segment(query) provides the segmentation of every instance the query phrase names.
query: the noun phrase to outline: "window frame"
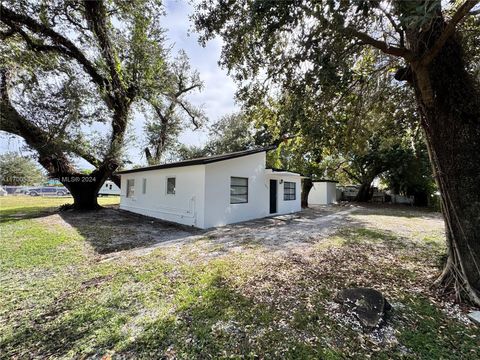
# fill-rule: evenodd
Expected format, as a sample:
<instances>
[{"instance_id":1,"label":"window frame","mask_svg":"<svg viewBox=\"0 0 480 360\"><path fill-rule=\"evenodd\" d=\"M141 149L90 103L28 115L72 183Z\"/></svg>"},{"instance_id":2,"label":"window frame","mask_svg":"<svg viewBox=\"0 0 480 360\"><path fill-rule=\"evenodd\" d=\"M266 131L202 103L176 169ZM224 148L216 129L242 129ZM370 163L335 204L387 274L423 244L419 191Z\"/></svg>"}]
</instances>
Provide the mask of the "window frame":
<instances>
[{"instance_id":1,"label":"window frame","mask_svg":"<svg viewBox=\"0 0 480 360\"><path fill-rule=\"evenodd\" d=\"M166 183L165 181L166 186L165 191L166 191L166 195L175 195L176 193L176 176L166 176ZM173 193L170 193L168 187L169 179L173 179L174 181L174 186Z\"/></svg>"},{"instance_id":2,"label":"window frame","mask_svg":"<svg viewBox=\"0 0 480 360\"><path fill-rule=\"evenodd\" d=\"M135 179L127 179L126 186L126 197L129 198L134 198L135 194Z\"/></svg>"},{"instance_id":3,"label":"window frame","mask_svg":"<svg viewBox=\"0 0 480 360\"><path fill-rule=\"evenodd\" d=\"M147 178L142 178L142 194L145 195L147 190Z\"/></svg>"},{"instance_id":4,"label":"window frame","mask_svg":"<svg viewBox=\"0 0 480 360\"><path fill-rule=\"evenodd\" d=\"M292 201L296 200L296 182L288 181L284 181L283 186L283 200L286 201ZM293 187L289 186L293 184ZM290 191L293 190L293 193ZM288 188L287 186L288 183Z\"/></svg>"},{"instance_id":5,"label":"window frame","mask_svg":"<svg viewBox=\"0 0 480 360\"><path fill-rule=\"evenodd\" d=\"M243 204L248 203L249 193L249 178L245 177L231 176L230 179L230 204ZM246 193L244 194L235 194L235 196L245 196L245 201L232 201L232 188L246 188ZM246 180L246 185L233 185L232 182L233 179L237 179Z\"/></svg>"}]
</instances>

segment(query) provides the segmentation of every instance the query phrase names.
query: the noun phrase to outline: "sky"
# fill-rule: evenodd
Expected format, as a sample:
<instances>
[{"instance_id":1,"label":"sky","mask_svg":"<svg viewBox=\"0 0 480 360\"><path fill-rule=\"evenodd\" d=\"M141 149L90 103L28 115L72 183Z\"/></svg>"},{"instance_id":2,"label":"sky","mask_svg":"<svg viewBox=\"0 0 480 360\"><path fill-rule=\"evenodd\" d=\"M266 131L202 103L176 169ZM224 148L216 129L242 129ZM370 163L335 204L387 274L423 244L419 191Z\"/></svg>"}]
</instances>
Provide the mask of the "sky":
<instances>
[{"instance_id":1,"label":"sky","mask_svg":"<svg viewBox=\"0 0 480 360\"><path fill-rule=\"evenodd\" d=\"M166 0L165 5L167 14L161 26L167 30L167 43L173 45L172 55L174 56L181 48L185 51L190 59L191 67L200 73L200 78L205 83L202 91L189 95L188 99L196 106L202 106L211 124L216 121L223 115L231 113L238 110L234 97L236 86L225 70L221 69L218 64L222 45L221 39L215 39L208 42L205 48L198 43L198 35L192 31L192 24L188 17L192 12L192 6L185 0ZM128 157L133 164L145 165L146 161L142 153L141 141L143 124L143 117L136 114L132 126L136 136L137 142L129 146L127 150ZM17 137L13 138L3 133L0 137L0 154L10 151L19 152L26 154L23 150L24 144L23 140ZM204 144L207 138L207 130L187 130L182 133L179 139L181 143L200 146ZM85 163L80 161L79 167L84 168L90 167Z\"/></svg>"}]
</instances>

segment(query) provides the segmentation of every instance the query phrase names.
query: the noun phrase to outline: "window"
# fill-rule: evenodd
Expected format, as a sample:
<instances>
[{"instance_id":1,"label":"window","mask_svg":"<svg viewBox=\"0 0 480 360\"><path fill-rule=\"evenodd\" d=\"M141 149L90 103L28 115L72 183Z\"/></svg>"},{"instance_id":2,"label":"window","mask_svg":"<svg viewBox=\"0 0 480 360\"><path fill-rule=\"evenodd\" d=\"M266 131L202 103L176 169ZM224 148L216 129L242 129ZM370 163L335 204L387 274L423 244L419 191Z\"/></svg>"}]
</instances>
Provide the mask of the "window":
<instances>
[{"instance_id":1,"label":"window","mask_svg":"<svg viewBox=\"0 0 480 360\"><path fill-rule=\"evenodd\" d=\"M296 198L296 183L294 182L284 182L284 200L295 200Z\"/></svg>"},{"instance_id":2,"label":"window","mask_svg":"<svg viewBox=\"0 0 480 360\"><path fill-rule=\"evenodd\" d=\"M230 204L247 203L248 201L248 178L236 177L231 177L230 196Z\"/></svg>"},{"instance_id":3,"label":"window","mask_svg":"<svg viewBox=\"0 0 480 360\"><path fill-rule=\"evenodd\" d=\"M145 178L143 178L142 183L142 194L146 194L147 179Z\"/></svg>"},{"instance_id":4,"label":"window","mask_svg":"<svg viewBox=\"0 0 480 360\"><path fill-rule=\"evenodd\" d=\"M171 194L174 195L176 190L176 178L174 177L168 177L167 180L167 194Z\"/></svg>"},{"instance_id":5,"label":"window","mask_svg":"<svg viewBox=\"0 0 480 360\"><path fill-rule=\"evenodd\" d=\"M135 180L133 179L127 179L127 190L126 188L127 193L126 194L127 198L133 197L134 195L134 188Z\"/></svg>"},{"instance_id":6,"label":"window","mask_svg":"<svg viewBox=\"0 0 480 360\"><path fill-rule=\"evenodd\" d=\"M112 190L112 184L109 185L109 190Z\"/></svg>"}]
</instances>

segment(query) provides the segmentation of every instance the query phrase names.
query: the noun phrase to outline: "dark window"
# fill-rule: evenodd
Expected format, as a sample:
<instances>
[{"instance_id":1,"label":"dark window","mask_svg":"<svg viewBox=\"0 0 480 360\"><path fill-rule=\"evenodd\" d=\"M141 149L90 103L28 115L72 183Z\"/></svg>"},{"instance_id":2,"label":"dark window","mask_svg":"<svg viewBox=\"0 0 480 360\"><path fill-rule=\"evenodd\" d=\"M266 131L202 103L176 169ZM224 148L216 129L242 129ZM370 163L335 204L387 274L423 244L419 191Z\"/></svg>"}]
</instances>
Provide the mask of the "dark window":
<instances>
[{"instance_id":1,"label":"dark window","mask_svg":"<svg viewBox=\"0 0 480 360\"><path fill-rule=\"evenodd\" d=\"M230 204L247 203L248 201L248 178L236 177L231 177L230 196Z\"/></svg>"},{"instance_id":2,"label":"dark window","mask_svg":"<svg viewBox=\"0 0 480 360\"><path fill-rule=\"evenodd\" d=\"M171 194L174 195L176 190L176 178L174 177L168 177L167 180L167 194Z\"/></svg>"},{"instance_id":3,"label":"dark window","mask_svg":"<svg viewBox=\"0 0 480 360\"><path fill-rule=\"evenodd\" d=\"M284 182L284 200L295 200L296 198L296 183L294 182Z\"/></svg>"},{"instance_id":4,"label":"dark window","mask_svg":"<svg viewBox=\"0 0 480 360\"><path fill-rule=\"evenodd\" d=\"M134 186L135 182L134 179L128 179L127 182L126 197L129 198L134 196Z\"/></svg>"},{"instance_id":5,"label":"dark window","mask_svg":"<svg viewBox=\"0 0 480 360\"><path fill-rule=\"evenodd\" d=\"M146 194L147 180L146 178L143 178L142 183L142 194Z\"/></svg>"}]
</instances>

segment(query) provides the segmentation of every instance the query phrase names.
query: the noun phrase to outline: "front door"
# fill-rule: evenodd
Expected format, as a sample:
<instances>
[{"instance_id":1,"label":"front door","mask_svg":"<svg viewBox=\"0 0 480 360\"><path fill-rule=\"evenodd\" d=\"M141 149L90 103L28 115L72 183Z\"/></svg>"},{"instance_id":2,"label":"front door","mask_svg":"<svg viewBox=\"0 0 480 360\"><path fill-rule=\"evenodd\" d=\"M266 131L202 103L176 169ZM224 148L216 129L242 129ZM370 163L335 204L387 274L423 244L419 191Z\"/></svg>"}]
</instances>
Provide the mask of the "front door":
<instances>
[{"instance_id":1,"label":"front door","mask_svg":"<svg viewBox=\"0 0 480 360\"><path fill-rule=\"evenodd\" d=\"M270 180L270 213L272 214L277 212L277 180Z\"/></svg>"}]
</instances>

